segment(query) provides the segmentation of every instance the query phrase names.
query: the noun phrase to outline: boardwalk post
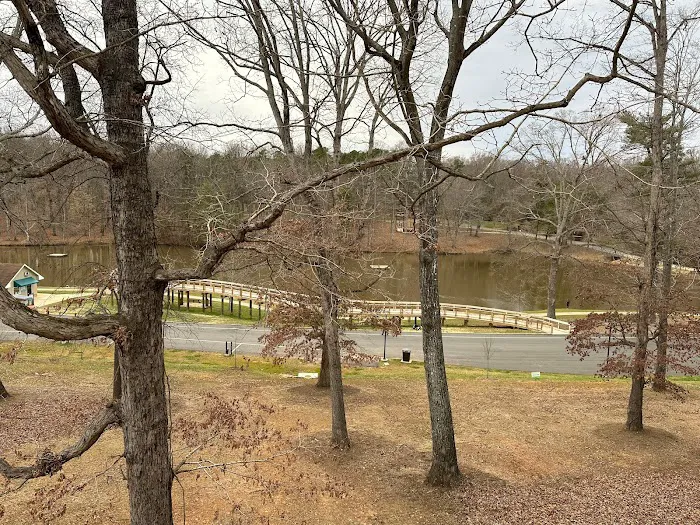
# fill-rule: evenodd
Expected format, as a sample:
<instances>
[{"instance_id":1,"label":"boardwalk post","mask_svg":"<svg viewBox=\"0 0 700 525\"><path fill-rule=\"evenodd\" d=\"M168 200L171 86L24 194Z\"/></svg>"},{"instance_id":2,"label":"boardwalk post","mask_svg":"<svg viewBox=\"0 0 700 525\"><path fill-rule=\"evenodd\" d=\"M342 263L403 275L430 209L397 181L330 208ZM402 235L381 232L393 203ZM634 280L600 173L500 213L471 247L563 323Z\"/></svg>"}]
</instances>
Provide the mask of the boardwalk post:
<instances>
[{"instance_id":1,"label":"boardwalk post","mask_svg":"<svg viewBox=\"0 0 700 525\"><path fill-rule=\"evenodd\" d=\"M228 297L228 308L230 316L235 316L234 301L238 300L238 318L242 320L242 302L246 299L249 310L249 320L255 319L253 308L256 303L258 312L257 319L262 322L263 315L268 316L274 300L286 297L295 303L302 304L308 299L306 295L270 289L257 286L245 286L240 284L211 280L193 280L175 282L165 290L166 299L169 305L176 301L179 310L184 304L190 312L191 292L196 293L201 290L202 298L202 310L206 312L207 306L213 314L213 294L220 291L221 307L221 315L226 315L226 298ZM568 331L568 323L518 312L492 308L463 305L447 304L442 306L440 314L440 323L445 327L447 319L462 319L466 327L472 319L488 320L492 326L497 319L505 325L553 334ZM370 301L350 300L347 314L351 327L355 320L354 316L366 307L374 308L379 316L390 316L398 311L399 317L414 317L413 329L421 329L418 319L419 304L405 301ZM109 300L116 302L112 293Z\"/></svg>"}]
</instances>

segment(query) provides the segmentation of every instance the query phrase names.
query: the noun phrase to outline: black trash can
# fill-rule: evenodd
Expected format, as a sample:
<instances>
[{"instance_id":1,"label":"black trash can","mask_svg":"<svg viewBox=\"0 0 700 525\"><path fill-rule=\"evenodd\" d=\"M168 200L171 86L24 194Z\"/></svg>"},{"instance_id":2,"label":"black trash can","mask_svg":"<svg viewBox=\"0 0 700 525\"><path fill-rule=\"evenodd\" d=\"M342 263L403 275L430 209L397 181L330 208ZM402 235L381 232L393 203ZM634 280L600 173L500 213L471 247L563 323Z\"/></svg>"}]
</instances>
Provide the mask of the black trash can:
<instances>
[{"instance_id":1,"label":"black trash can","mask_svg":"<svg viewBox=\"0 0 700 525\"><path fill-rule=\"evenodd\" d=\"M411 353L409 349L404 348L403 350L402 348L402 363L410 363L410 357Z\"/></svg>"}]
</instances>

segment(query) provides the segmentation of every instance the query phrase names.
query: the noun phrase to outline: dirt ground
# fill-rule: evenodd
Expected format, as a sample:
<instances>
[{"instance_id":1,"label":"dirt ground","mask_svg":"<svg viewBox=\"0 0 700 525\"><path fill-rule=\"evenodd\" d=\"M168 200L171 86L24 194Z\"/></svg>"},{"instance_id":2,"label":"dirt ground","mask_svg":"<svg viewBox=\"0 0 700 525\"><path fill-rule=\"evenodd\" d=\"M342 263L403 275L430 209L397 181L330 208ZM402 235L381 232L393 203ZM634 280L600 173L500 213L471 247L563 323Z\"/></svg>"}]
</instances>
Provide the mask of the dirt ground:
<instances>
[{"instance_id":1,"label":"dirt ground","mask_svg":"<svg viewBox=\"0 0 700 525\"><path fill-rule=\"evenodd\" d=\"M697 494L700 487L700 389L688 381L690 394L684 403L653 392L646 393L646 432L633 435L622 430L628 383L560 376L532 380L518 373L492 373L488 381L481 370L449 368L449 375L459 459L465 482L450 490L433 489L422 483L431 459L430 432L422 367L393 363L388 367L346 371L346 404L352 447L347 453L329 447L329 396L308 381L281 376L306 367L291 363L281 368L264 362L243 362L243 370L222 356L172 351L167 358L173 420L174 462L188 459L172 490L177 523L200 524L571 524L700 524ZM72 441L109 395L111 362L109 348L48 345L24 347L13 365L0 364L0 375L13 397L0 403L0 456L16 464L28 464L45 448L56 450ZM68 464L61 475L24 484L0 482L0 524L128 524L126 484L123 475L121 432L112 428L85 456ZM227 468L210 468L223 462Z\"/></svg>"}]
</instances>

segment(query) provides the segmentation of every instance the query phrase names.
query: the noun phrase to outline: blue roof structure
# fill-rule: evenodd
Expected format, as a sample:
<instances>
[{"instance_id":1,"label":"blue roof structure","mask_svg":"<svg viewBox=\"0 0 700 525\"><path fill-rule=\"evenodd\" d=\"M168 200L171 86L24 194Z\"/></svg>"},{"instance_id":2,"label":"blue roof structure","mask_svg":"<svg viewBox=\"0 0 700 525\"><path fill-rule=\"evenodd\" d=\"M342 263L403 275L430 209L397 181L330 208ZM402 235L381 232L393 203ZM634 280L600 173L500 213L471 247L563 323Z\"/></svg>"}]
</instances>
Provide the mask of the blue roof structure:
<instances>
[{"instance_id":1,"label":"blue roof structure","mask_svg":"<svg viewBox=\"0 0 700 525\"><path fill-rule=\"evenodd\" d=\"M39 281L33 277L26 277L24 278L18 279L14 281L16 287L17 286L21 287L23 286L27 286L38 283Z\"/></svg>"}]
</instances>

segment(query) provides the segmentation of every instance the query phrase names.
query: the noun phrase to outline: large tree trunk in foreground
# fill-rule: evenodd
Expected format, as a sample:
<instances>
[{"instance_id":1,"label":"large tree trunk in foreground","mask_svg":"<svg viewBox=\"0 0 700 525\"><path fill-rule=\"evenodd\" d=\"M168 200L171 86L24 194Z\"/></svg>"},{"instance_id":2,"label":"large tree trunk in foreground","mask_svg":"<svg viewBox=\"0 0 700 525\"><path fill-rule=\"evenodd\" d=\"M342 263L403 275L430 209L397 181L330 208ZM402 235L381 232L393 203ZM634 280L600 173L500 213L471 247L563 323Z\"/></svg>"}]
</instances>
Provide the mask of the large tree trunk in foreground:
<instances>
[{"instance_id":1,"label":"large tree trunk in foreground","mask_svg":"<svg viewBox=\"0 0 700 525\"><path fill-rule=\"evenodd\" d=\"M330 369L328 355L328 346L324 339L319 376L315 387L322 388L330 388ZM324 324L325 322L325 315L324 317Z\"/></svg>"},{"instance_id":2,"label":"large tree trunk in foreground","mask_svg":"<svg viewBox=\"0 0 700 525\"><path fill-rule=\"evenodd\" d=\"M139 69L138 39L132 37L138 31L136 3L128 0L103 0L103 11L107 47L100 59L104 77L101 84L109 139L124 148L129 155L124 163L111 165L109 175L112 218L117 264L120 299L119 306L125 330L116 336L121 383L121 406L131 519L131 525L172 525L171 487L173 478L169 442L169 428L165 380L162 322L163 295L166 283L154 280L154 274L160 267L156 249L152 194L148 176L147 151L144 139L141 98L145 85Z\"/></svg>"},{"instance_id":3,"label":"large tree trunk in foreground","mask_svg":"<svg viewBox=\"0 0 700 525\"><path fill-rule=\"evenodd\" d=\"M9 397L11 397L10 396L8 392L5 388L1 380L0 381L0 399L5 399Z\"/></svg>"},{"instance_id":4,"label":"large tree trunk in foreground","mask_svg":"<svg viewBox=\"0 0 700 525\"><path fill-rule=\"evenodd\" d=\"M432 190L422 197L420 202L419 233L420 248L419 255L419 268L422 332L424 362L431 422L432 440L432 463L427 478L427 482L434 485L448 486L455 482L460 476L458 465L450 401L444 360L438 282L438 263L437 244L438 240L437 219L437 190ZM423 186L429 183L432 168L421 168Z\"/></svg>"},{"instance_id":5,"label":"large tree trunk in foreground","mask_svg":"<svg viewBox=\"0 0 700 525\"><path fill-rule=\"evenodd\" d=\"M325 335L330 381L332 412L332 444L336 447L343 449L349 448L350 442L347 429L342 378L342 372L337 319L338 315L338 289L330 269L324 260L315 268L322 289L321 296L323 308Z\"/></svg>"}]
</instances>

